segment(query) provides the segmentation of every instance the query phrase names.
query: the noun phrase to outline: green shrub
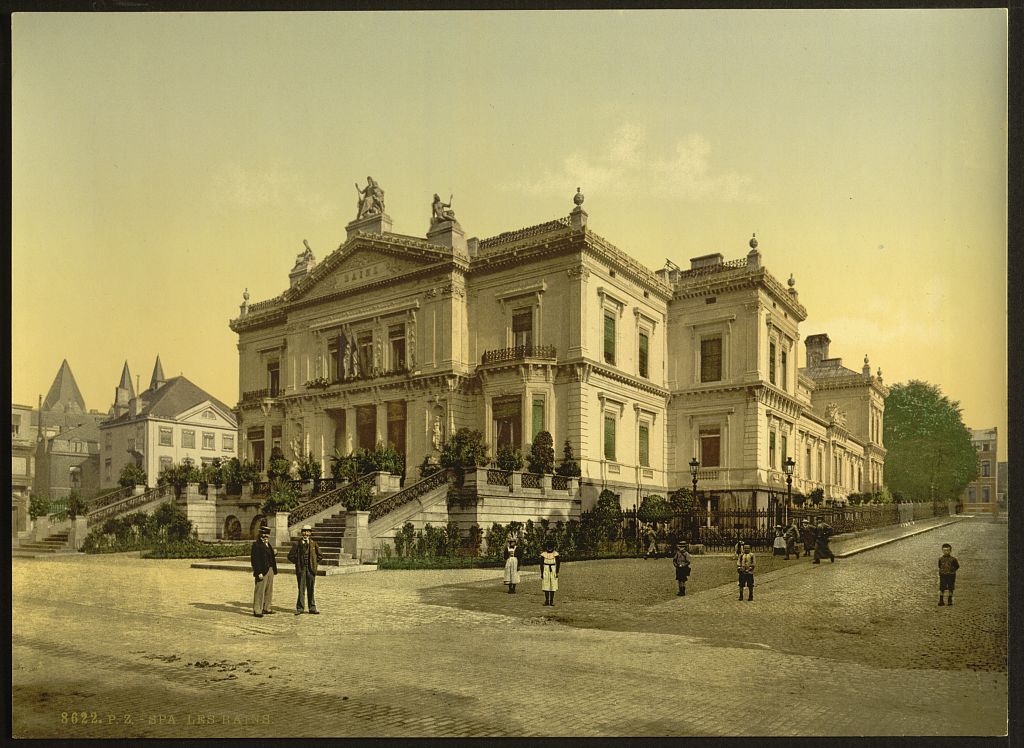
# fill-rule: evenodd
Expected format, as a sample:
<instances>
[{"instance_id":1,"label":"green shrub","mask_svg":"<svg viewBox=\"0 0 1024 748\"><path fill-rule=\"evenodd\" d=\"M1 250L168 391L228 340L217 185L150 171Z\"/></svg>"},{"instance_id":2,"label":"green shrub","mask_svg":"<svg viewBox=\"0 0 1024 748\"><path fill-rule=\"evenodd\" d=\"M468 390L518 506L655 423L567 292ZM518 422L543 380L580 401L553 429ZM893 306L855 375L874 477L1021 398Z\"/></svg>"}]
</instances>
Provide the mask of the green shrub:
<instances>
[{"instance_id":1,"label":"green shrub","mask_svg":"<svg viewBox=\"0 0 1024 748\"><path fill-rule=\"evenodd\" d=\"M195 532L184 511L169 501L160 505L151 516L141 512L109 519L88 533L83 543L83 551L87 553L102 553L132 551L153 547L162 543L179 543L195 541Z\"/></svg>"},{"instance_id":2,"label":"green shrub","mask_svg":"<svg viewBox=\"0 0 1024 748\"><path fill-rule=\"evenodd\" d=\"M68 517L72 519L87 514L89 507L89 502L82 497L77 491L72 490L67 498L67 508L66 512Z\"/></svg>"},{"instance_id":3,"label":"green shrub","mask_svg":"<svg viewBox=\"0 0 1024 748\"><path fill-rule=\"evenodd\" d=\"M823 503L824 497L824 492L821 487L817 487L810 492L809 498L813 506L817 506Z\"/></svg>"},{"instance_id":4,"label":"green shrub","mask_svg":"<svg viewBox=\"0 0 1024 748\"><path fill-rule=\"evenodd\" d=\"M290 464L284 456L281 447L275 446L272 450L270 458L266 472L268 480L272 482L278 479L288 480L289 476Z\"/></svg>"},{"instance_id":5,"label":"green shrub","mask_svg":"<svg viewBox=\"0 0 1024 748\"><path fill-rule=\"evenodd\" d=\"M29 503L29 517L34 520L41 517L47 516L49 509L49 500L41 496L35 495L31 495Z\"/></svg>"},{"instance_id":6,"label":"green shrub","mask_svg":"<svg viewBox=\"0 0 1024 748\"><path fill-rule=\"evenodd\" d=\"M495 465L498 469L508 471L521 471L524 464L524 460L520 450L507 444L499 447L496 454L495 461Z\"/></svg>"},{"instance_id":7,"label":"green shrub","mask_svg":"<svg viewBox=\"0 0 1024 748\"><path fill-rule=\"evenodd\" d=\"M320 462L311 455L308 455L299 462L298 470L300 479L304 481L316 481L320 479L322 474L322 467Z\"/></svg>"},{"instance_id":8,"label":"green shrub","mask_svg":"<svg viewBox=\"0 0 1024 748\"><path fill-rule=\"evenodd\" d=\"M364 511L368 510L374 499L373 487L369 483L363 482L355 485L347 491L344 497L344 504L347 510L352 511Z\"/></svg>"},{"instance_id":9,"label":"green shrub","mask_svg":"<svg viewBox=\"0 0 1024 748\"><path fill-rule=\"evenodd\" d=\"M563 450L563 458L556 471L557 475L568 477L580 477L581 471L579 464L575 459L572 447L568 439L566 439Z\"/></svg>"},{"instance_id":10,"label":"green shrub","mask_svg":"<svg viewBox=\"0 0 1024 748\"><path fill-rule=\"evenodd\" d=\"M134 463L129 463L122 468L119 479L119 485L123 487L132 487L136 485L147 486L147 474L142 468Z\"/></svg>"},{"instance_id":11,"label":"green shrub","mask_svg":"<svg viewBox=\"0 0 1024 748\"><path fill-rule=\"evenodd\" d=\"M460 483L466 469L486 466L488 462L488 447L484 440L482 432L461 427L445 444L440 454L439 461L442 467L454 470Z\"/></svg>"},{"instance_id":12,"label":"green shrub","mask_svg":"<svg viewBox=\"0 0 1024 748\"><path fill-rule=\"evenodd\" d=\"M415 530L414 525L410 522L406 522L398 532L396 532L394 539L395 552L396 556L400 557L411 556L414 550L415 536Z\"/></svg>"},{"instance_id":13,"label":"green shrub","mask_svg":"<svg viewBox=\"0 0 1024 748\"><path fill-rule=\"evenodd\" d=\"M265 514L287 512L298 505L301 493L287 478L275 477L271 482L270 492L261 506L261 511Z\"/></svg>"},{"instance_id":14,"label":"green shrub","mask_svg":"<svg viewBox=\"0 0 1024 748\"><path fill-rule=\"evenodd\" d=\"M150 551L142 554L142 558L224 558L242 556L248 556L252 545L248 543L219 544L209 543L195 539L181 541L157 543Z\"/></svg>"},{"instance_id":15,"label":"green shrub","mask_svg":"<svg viewBox=\"0 0 1024 748\"><path fill-rule=\"evenodd\" d=\"M553 440L551 434L547 431L542 430L537 433L531 446L528 462L530 472L540 474L551 474L554 470L554 459Z\"/></svg>"},{"instance_id":16,"label":"green shrub","mask_svg":"<svg viewBox=\"0 0 1024 748\"><path fill-rule=\"evenodd\" d=\"M444 469L441 465L436 462L431 460L431 456L427 454L418 468L419 474L421 480L429 477Z\"/></svg>"},{"instance_id":17,"label":"green shrub","mask_svg":"<svg viewBox=\"0 0 1024 748\"><path fill-rule=\"evenodd\" d=\"M672 504L662 496L657 494L650 494L642 499L641 503L637 511L637 517L639 521L651 524L657 524L666 522L671 519L673 513Z\"/></svg>"}]
</instances>

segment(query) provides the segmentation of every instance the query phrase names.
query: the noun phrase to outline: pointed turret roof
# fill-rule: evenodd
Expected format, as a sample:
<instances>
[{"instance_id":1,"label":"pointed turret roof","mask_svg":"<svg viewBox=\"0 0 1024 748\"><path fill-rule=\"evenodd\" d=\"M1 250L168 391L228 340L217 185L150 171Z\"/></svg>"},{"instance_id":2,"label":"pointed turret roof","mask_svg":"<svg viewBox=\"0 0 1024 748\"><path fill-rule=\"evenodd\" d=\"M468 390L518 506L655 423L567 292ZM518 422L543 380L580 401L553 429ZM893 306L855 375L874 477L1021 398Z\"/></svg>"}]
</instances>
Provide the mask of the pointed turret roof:
<instances>
[{"instance_id":1,"label":"pointed turret roof","mask_svg":"<svg viewBox=\"0 0 1024 748\"><path fill-rule=\"evenodd\" d=\"M162 368L160 358L158 353L149 387L150 390L156 390L166 382Z\"/></svg>"},{"instance_id":2,"label":"pointed turret roof","mask_svg":"<svg viewBox=\"0 0 1024 748\"><path fill-rule=\"evenodd\" d=\"M42 410L59 410L65 412L86 412L86 406L69 365L66 359L64 359L42 405Z\"/></svg>"},{"instance_id":3,"label":"pointed turret roof","mask_svg":"<svg viewBox=\"0 0 1024 748\"><path fill-rule=\"evenodd\" d=\"M136 397L127 359L124 364L120 381L117 389L126 391L129 399Z\"/></svg>"}]
</instances>

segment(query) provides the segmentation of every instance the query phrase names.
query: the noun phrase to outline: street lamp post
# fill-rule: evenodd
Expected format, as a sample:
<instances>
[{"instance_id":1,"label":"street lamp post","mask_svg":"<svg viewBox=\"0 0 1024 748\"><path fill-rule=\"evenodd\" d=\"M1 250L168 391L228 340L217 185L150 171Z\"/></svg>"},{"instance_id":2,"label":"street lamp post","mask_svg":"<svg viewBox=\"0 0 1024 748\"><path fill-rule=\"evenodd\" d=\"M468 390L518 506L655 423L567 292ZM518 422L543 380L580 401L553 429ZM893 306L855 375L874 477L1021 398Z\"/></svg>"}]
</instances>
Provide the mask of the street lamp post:
<instances>
[{"instance_id":1,"label":"street lamp post","mask_svg":"<svg viewBox=\"0 0 1024 748\"><path fill-rule=\"evenodd\" d=\"M786 519L787 525L789 521L789 513L792 501L792 479L795 466L795 463L792 457L787 457L783 464L784 471L786 476L787 486Z\"/></svg>"},{"instance_id":2,"label":"street lamp post","mask_svg":"<svg viewBox=\"0 0 1024 748\"><path fill-rule=\"evenodd\" d=\"M697 494L698 472L700 467L700 463L694 456L689 463L692 480L694 505L696 504ZM711 513L710 498L709 496L707 507L707 525L710 529ZM691 539L695 542L699 539L695 537ZM695 528L691 527L691 533Z\"/></svg>"}]
</instances>

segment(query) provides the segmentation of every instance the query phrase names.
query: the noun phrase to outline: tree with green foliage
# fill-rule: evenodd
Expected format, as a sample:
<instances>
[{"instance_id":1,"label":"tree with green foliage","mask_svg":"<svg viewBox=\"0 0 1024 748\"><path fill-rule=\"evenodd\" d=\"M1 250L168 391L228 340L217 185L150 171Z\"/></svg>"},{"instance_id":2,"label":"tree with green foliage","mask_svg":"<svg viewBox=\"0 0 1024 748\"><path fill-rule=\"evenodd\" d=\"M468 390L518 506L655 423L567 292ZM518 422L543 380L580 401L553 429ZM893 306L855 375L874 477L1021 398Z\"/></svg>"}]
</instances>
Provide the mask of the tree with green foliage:
<instances>
[{"instance_id":1,"label":"tree with green foliage","mask_svg":"<svg viewBox=\"0 0 1024 748\"><path fill-rule=\"evenodd\" d=\"M528 456L528 465L530 473L543 474L553 474L555 457L553 447L553 440L551 435L548 431L540 430L535 437Z\"/></svg>"},{"instance_id":2,"label":"tree with green foliage","mask_svg":"<svg viewBox=\"0 0 1024 748\"><path fill-rule=\"evenodd\" d=\"M669 495L669 505L674 516L678 517L680 526L685 539L695 542L699 539L699 524L697 513L701 507L691 488L687 487L681 487Z\"/></svg>"},{"instance_id":3,"label":"tree with green foliage","mask_svg":"<svg viewBox=\"0 0 1024 748\"><path fill-rule=\"evenodd\" d=\"M48 515L50 503L48 499L42 496L33 494L30 498L29 505L29 515L32 520Z\"/></svg>"},{"instance_id":4,"label":"tree with green foliage","mask_svg":"<svg viewBox=\"0 0 1024 748\"><path fill-rule=\"evenodd\" d=\"M824 491L822 487L817 487L812 490L808 496L808 498L813 506L820 506L824 501Z\"/></svg>"},{"instance_id":5,"label":"tree with green foliage","mask_svg":"<svg viewBox=\"0 0 1024 748\"><path fill-rule=\"evenodd\" d=\"M581 477L581 469L579 463L575 460L573 449L569 440L566 439L563 449L563 458L556 471L558 475L566 477Z\"/></svg>"},{"instance_id":6,"label":"tree with green foliage","mask_svg":"<svg viewBox=\"0 0 1024 748\"><path fill-rule=\"evenodd\" d=\"M672 507L669 501L662 496L657 494L650 494L642 499L641 503L637 511L637 518L642 522L649 524L653 524L666 522L670 520L673 514Z\"/></svg>"},{"instance_id":7,"label":"tree with green foliage","mask_svg":"<svg viewBox=\"0 0 1024 748\"><path fill-rule=\"evenodd\" d=\"M261 507L261 511L265 514L288 512L298 504L301 494L300 490L296 487L286 478L275 477L271 482L270 491Z\"/></svg>"},{"instance_id":8,"label":"tree with green foliage","mask_svg":"<svg viewBox=\"0 0 1024 748\"><path fill-rule=\"evenodd\" d=\"M288 479L290 464L284 456L281 447L276 446L272 449L266 472L268 481L273 481L279 478L284 479Z\"/></svg>"},{"instance_id":9,"label":"tree with green foliage","mask_svg":"<svg viewBox=\"0 0 1024 748\"><path fill-rule=\"evenodd\" d=\"M125 465L120 472L119 481L119 485L123 487L132 487L138 485L146 486L147 482L147 475L144 469L132 462Z\"/></svg>"},{"instance_id":10,"label":"tree with green foliage","mask_svg":"<svg viewBox=\"0 0 1024 748\"><path fill-rule=\"evenodd\" d=\"M478 430L472 430L464 427L460 429L446 441L439 457L440 466L454 470L460 484L465 470L486 466L489 460L488 455L489 448L484 439L483 433Z\"/></svg>"},{"instance_id":11,"label":"tree with green foliage","mask_svg":"<svg viewBox=\"0 0 1024 748\"><path fill-rule=\"evenodd\" d=\"M908 383L893 385L886 400L883 439L886 448L885 483L893 494L899 492L911 501L929 501L933 497L945 499L958 497L978 474L978 461L969 430L963 422L961 404L943 395L939 387L919 380L913 380Z\"/></svg>"}]
</instances>

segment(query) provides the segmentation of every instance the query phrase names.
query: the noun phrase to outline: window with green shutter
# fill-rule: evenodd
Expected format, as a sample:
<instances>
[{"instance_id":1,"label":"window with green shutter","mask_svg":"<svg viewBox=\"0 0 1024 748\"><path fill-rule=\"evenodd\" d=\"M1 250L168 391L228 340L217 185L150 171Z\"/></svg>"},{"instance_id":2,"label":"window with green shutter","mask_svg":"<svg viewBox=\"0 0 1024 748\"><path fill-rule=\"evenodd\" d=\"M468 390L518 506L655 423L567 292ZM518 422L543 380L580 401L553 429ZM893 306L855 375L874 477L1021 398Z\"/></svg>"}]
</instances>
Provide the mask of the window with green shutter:
<instances>
[{"instance_id":1,"label":"window with green shutter","mask_svg":"<svg viewBox=\"0 0 1024 748\"><path fill-rule=\"evenodd\" d=\"M649 467L649 428L647 424L641 423L639 426L639 457L640 465L644 467Z\"/></svg>"},{"instance_id":2,"label":"window with green shutter","mask_svg":"<svg viewBox=\"0 0 1024 748\"><path fill-rule=\"evenodd\" d=\"M544 429L544 400L541 398L534 398L532 404L532 433L531 442L536 439L537 434Z\"/></svg>"},{"instance_id":3,"label":"window with green shutter","mask_svg":"<svg viewBox=\"0 0 1024 748\"><path fill-rule=\"evenodd\" d=\"M615 365L615 317L613 312L606 312L604 318L604 362L610 364Z\"/></svg>"},{"instance_id":4,"label":"window with green shutter","mask_svg":"<svg viewBox=\"0 0 1024 748\"><path fill-rule=\"evenodd\" d=\"M615 460L615 419L611 416L606 416L604 422L604 455L606 460Z\"/></svg>"}]
</instances>

